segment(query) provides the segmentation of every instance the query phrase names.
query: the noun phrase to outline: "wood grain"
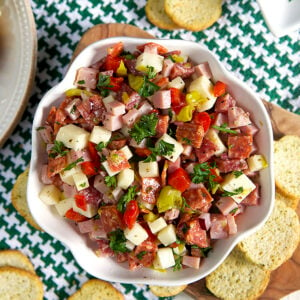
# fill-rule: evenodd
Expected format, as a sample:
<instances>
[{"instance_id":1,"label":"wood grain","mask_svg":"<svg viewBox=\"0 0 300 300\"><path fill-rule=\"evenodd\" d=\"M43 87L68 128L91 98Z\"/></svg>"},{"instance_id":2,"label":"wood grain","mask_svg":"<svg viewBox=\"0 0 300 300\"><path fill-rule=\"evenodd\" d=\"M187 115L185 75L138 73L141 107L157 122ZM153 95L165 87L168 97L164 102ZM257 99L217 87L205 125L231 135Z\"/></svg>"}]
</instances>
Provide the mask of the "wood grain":
<instances>
[{"instance_id":1,"label":"wood grain","mask_svg":"<svg viewBox=\"0 0 300 300\"><path fill-rule=\"evenodd\" d=\"M291 259L274 271L272 273L270 282L265 292L260 298L265 300L269 299L271 300L278 299L296 290L300 289L300 246L299 246ZM153 36L146 32L134 26L125 24L100 24L91 28L83 35L74 52L73 59L88 45L98 40L110 37L119 36L141 37L146 38L153 38ZM271 120L273 129L274 139L277 139L284 135L292 134L300 136L300 116L287 111L274 104L264 101L263 101ZM196 299L199 300L204 300L218 299L210 294L205 285L205 279L200 280L200 281L190 284L185 291ZM298 207L298 214L300 217L300 208Z\"/></svg>"}]
</instances>

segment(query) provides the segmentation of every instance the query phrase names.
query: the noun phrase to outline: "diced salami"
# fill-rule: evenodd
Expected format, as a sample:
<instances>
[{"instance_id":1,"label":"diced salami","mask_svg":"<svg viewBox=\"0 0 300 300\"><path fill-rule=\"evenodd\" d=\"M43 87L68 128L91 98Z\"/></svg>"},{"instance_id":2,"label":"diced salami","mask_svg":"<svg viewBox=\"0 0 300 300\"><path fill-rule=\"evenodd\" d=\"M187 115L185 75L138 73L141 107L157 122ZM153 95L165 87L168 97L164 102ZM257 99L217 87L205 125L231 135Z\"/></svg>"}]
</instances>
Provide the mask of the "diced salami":
<instances>
[{"instance_id":1,"label":"diced salami","mask_svg":"<svg viewBox=\"0 0 300 300\"><path fill-rule=\"evenodd\" d=\"M182 143L184 144L188 143L192 145L192 146L196 148L200 148L204 134L204 130L202 126L197 124L191 123L184 123L182 124L177 126L176 135L177 140Z\"/></svg>"},{"instance_id":2,"label":"diced salami","mask_svg":"<svg viewBox=\"0 0 300 300\"><path fill-rule=\"evenodd\" d=\"M215 111L220 113L224 113L228 111L229 108L235 106L235 101L233 97L228 93L223 96L218 97L216 101L215 107Z\"/></svg>"},{"instance_id":3,"label":"diced salami","mask_svg":"<svg viewBox=\"0 0 300 300\"><path fill-rule=\"evenodd\" d=\"M59 173L64 170L64 169L67 165L67 156L58 156L60 157L52 158L49 157L48 162L47 174L49 178L50 178L55 175Z\"/></svg>"},{"instance_id":4,"label":"diced salami","mask_svg":"<svg viewBox=\"0 0 300 300\"><path fill-rule=\"evenodd\" d=\"M248 168L247 162L243 159L224 159L218 158L215 160L218 168L221 173L226 173L234 171L239 171L244 170Z\"/></svg>"},{"instance_id":5,"label":"diced salami","mask_svg":"<svg viewBox=\"0 0 300 300\"><path fill-rule=\"evenodd\" d=\"M171 80L179 76L182 78L189 78L194 72L194 67L186 64L180 63L175 63L172 69L171 68L170 76L169 76Z\"/></svg>"},{"instance_id":6,"label":"diced salami","mask_svg":"<svg viewBox=\"0 0 300 300\"><path fill-rule=\"evenodd\" d=\"M229 136L228 139L228 157L231 159L245 159L249 157L251 153L252 149L252 144L253 140L252 136Z\"/></svg>"},{"instance_id":7,"label":"diced salami","mask_svg":"<svg viewBox=\"0 0 300 300\"><path fill-rule=\"evenodd\" d=\"M158 122L156 128L156 137L159 138L164 134L167 133L169 118L169 116L167 115L159 115L158 118Z\"/></svg>"},{"instance_id":8,"label":"diced salami","mask_svg":"<svg viewBox=\"0 0 300 300\"><path fill-rule=\"evenodd\" d=\"M138 263L145 267L150 267L152 264L155 258L158 248L156 243L147 239L135 248L134 253L138 261Z\"/></svg>"},{"instance_id":9,"label":"diced salami","mask_svg":"<svg viewBox=\"0 0 300 300\"><path fill-rule=\"evenodd\" d=\"M101 221L103 225L104 231L107 233L114 231L119 228L123 229L124 227L121 214L120 213L117 209L115 205L110 205L108 206L102 206L99 211Z\"/></svg>"},{"instance_id":10,"label":"diced salami","mask_svg":"<svg viewBox=\"0 0 300 300\"><path fill-rule=\"evenodd\" d=\"M98 250L97 248L96 253L98 256L105 257L112 257L114 256L114 252L113 251L109 246L109 240L105 239L101 239L97 240Z\"/></svg>"},{"instance_id":11,"label":"diced salami","mask_svg":"<svg viewBox=\"0 0 300 300\"><path fill-rule=\"evenodd\" d=\"M185 239L188 244L192 245L196 245L202 248L208 247L209 245L209 241L208 239L206 230L201 229L198 218L193 220L189 221L188 220L187 225L188 229L185 235Z\"/></svg>"},{"instance_id":12,"label":"diced salami","mask_svg":"<svg viewBox=\"0 0 300 300\"><path fill-rule=\"evenodd\" d=\"M217 145L208 139L204 137L200 148L194 150L198 159L199 163L202 163L208 161L215 153L217 149Z\"/></svg>"},{"instance_id":13,"label":"diced salami","mask_svg":"<svg viewBox=\"0 0 300 300\"><path fill-rule=\"evenodd\" d=\"M228 109L228 126L231 128L235 128L248 125L251 124L251 121L249 117L250 114L247 112L245 112L242 108L235 106Z\"/></svg>"}]
</instances>

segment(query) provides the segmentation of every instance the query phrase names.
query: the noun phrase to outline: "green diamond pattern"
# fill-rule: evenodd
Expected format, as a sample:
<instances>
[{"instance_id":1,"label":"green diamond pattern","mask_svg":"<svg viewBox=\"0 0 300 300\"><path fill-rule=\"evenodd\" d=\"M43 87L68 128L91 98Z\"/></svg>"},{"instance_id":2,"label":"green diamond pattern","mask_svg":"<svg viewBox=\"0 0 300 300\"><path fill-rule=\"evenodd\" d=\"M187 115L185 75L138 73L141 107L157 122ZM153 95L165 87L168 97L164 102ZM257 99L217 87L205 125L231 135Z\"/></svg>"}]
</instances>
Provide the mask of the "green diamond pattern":
<instances>
[{"instance_id":1,"label":"green diamond pattern","mask_svg":"<svg viewBox=\"0 0 300 300\"><path fill-rule=\"evenodd\" d=\"M14 248L19 249L29 256L35 267L37 274L42 278L45 288L45 300L65 299L79 288L90 277L74 260L70 251L59 242L45 233L37 231L24 221L10 203L10 192L16 178L28 165L30 158L31 123L38 103L47 91L61 80L66 71L73 52L82 34L92 26L101 23L125 23L134 25L149 32L159 38L181 39L195 41L205 46L216 54L228 70L232 71L236 76L247 83L252 90L268 101L273 102L288 110L300 114L300 31L295 32L288 36L276 38L270 33L262 16L256 1L246 0L224 0L222 17L210 28L201 32L191 32L183 30L169 31L159 29L148 22L144 10L146 0L133 1L129 0L31 0L37 29L38 43L37 71L33 93L20 123L0 151L0 249ZM115 287L125 294L126 299L159 299L150 293L148 286L114 283Z\"/></svg>"}]
</instances>

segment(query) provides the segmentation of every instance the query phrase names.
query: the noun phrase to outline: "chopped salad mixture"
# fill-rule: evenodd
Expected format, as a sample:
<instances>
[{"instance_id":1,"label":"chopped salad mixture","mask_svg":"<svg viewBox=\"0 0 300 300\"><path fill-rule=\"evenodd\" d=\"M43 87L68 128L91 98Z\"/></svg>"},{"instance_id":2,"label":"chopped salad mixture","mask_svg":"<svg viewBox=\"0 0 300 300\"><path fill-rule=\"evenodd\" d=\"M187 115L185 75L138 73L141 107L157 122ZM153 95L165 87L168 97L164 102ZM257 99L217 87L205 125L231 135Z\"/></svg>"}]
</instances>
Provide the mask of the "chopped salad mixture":
<instances>
[{"instance_id":1,"label":"chopped salad mixture","mask_svg":"<svg viewBox=\"0 0 300 300\"><path fill-rule=\"evenodd\" d=\"M133 52L127 52L121 41L107 50L107 55L91 66L78 68L74 84L75 88L67 90L60 106L51 108L46 120L38 130L46 146L47 160L41 169L41 180L44 185L39 196L46 204L55 206L59 215L76 223L80 232L95 242L96 252L99 256L114 256L118 262L128 262L130 271L142 267L149 267L159 270L171 268L178 270L184 267L199 268L201 260L213 249L214 241L226 238L238 232L236 219L247 207L259 204L259 194L258 171L268 166L262 155L258 154L254 140L258 129L251 120L249 112L245 111L228 91L226 83L215 80L207 62L195 64L179 50L169 51L163 46L152 42L141 45Z\"/></svg>"}]
</instances>

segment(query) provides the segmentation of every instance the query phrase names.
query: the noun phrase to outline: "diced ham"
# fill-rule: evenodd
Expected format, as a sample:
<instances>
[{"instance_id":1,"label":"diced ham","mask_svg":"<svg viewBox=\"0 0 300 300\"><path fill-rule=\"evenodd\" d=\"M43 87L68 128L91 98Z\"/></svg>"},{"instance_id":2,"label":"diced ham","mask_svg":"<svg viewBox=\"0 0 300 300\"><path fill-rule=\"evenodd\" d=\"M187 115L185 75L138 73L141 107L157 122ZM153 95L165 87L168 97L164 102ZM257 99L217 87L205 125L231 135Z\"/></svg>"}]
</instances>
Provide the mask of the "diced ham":
<instances>
[{"instance_id":1,"label":"diced ham","mask_svg":"<svg viewBox=\"0 0 300 300\"><path fill-rule=\"evenodd\" d=\"M67 154L68 160L69 163L74 162L81 158L82 158L82 162L90 161L92 160L90 154L90 153L87 149L79 150L75 150L71 149ZM81 162L77 163L80 164Z\"/></svg>"},{"instance_id":2,"label":"diced ham","mask_svg":"<svg viewBox=\"0 0 300 300\"><path fill-rule=\"evenodd\" d=\"M139 118L140 114L138 110L134 108L130 110L126 113L126 114L122 116L122 120L125 125L129 127L133 127L132 126L136 121Z\"/></svg>"},{"instance_id":3,"label":"diced ham","mask_svg":"<svg viewBox=\"0 0 300 300\"><path fill-rule=\"evenodd\" d=\"M47 125L44 126L38 129L39 134L41 137L44 143L48 144L53 142L53 130L51 126Z\"/></svg>"},{"instance_id":4,"label":"diced ham","mask_svg":"<svg viewBox=\"0 0 300 300\"><path fill-rule=\"evenodd\" d=\"M183 145L183 150L182 154L188 157L190 156L193 150L193 147L190 145L185 145L187 144Z\"/></svg>"},{"instance_id":5,"label":"diced ham","mask_svg":"<svg viewBox=\"0 0 300 300\"><path fill-rule=\"evenodd\" d=\"M167 133L169 118L169 116L167 115L159 115L158 118L158 122L156 128L156 137L159 138L164 134Z\"/></svg>"},{"instance_id":6,"label":"diced ham","mask_svg":"<svg viewBox=\"0 0 300 300\"><path fill-rule=\"evenodd\" d=\"M231 159L245 159L249 157L251 153L252 149L252 144L253 140L252 136L229 136L228 139L228 157Z\"/></svg>"},{"instance_id":7,"label":"diced ham","mask_svg":"<svg viewBox=\"0 0 300 300\"><path fill-rule=\"evenodd\" d=\"M173 66L172 70L171 68L170 76L169 76L171 80L179 76L184 79L185 78L189 78L194 72L194 67L189 65L185 63L175 63Z\"/></svg>"},{"instance_id":8,"label":"diced ham","mask_svg":"<svg viewBox=\"0 0 300 300\"><path fill-rule=\"evenodd\" d=\"M94 179L94 186L100 193L104 194L110 191L110 190L107 185L106 185L104 180L104 176L103 176L99 174L100 175L97 175Z\"/></svg>"},{"instance_id":9,"label":"diced ham","mask_svg":"<svg viewBox=\"0 0 300 300\"><path fill-rule=\"evenodd\" d=\"M76 78L74 84L75 85L82 87L90 88L91 89L95 89L97 84L97 78L99 71L96 69L86 67L82 67L77 70Z\"/></svg>"},{"instance_id":10,"label":"diced ham","mask_svg":"<svg viewBox=\"0 0 300 300\"><path fill-rule=\"evenodd\" d=\"M91 68L99 70L104 64L105 62L106 57L105 57L101 58L101 59L90 66Z\"/></svg>"},{"instance_id":11,"label":"diced ham","mask_svg":"<svg viewBox=\"0 0 300 300\"><path fill-rule=\"evenodd\" d=\"M77 108L77 107L81 102L82 101L78 98L74 98L65 108L66 113L67 111L68 116L71 120L75 120L79 118L80 114L80 113Z\"/></svg>"},{"instance_id":12,"label":"diced ham","mask_svg":"<svg viewBox=\"0 0 300 300\"><path fill-rule=\"evenodd\" d=\"M138 109L139 115L140 117L149 113L153 110L153 108L151 104L147 101L143 101L145 102L142 102Z\"/></svg>"},{"instance_id":13,"label":"diced ham","mask_svg":"<svg viewBox=\"0 0 300 300\"><path fill-rule=\"evenodd\" d=\"M201 215L199 217L199 221L201 228L207 231L209 230L211 226L210 213L201 213Z\"/></svg>"},{"instance_id":14,"label":"diced ham","mask_svg":"<svg viewBox=\"0 0 300 300\"><path fill-rule=\"evenodd\" d=\"M185 168L185 170L186 170L188 174L192 174L194 171L194 166L197 164L193 163L189 163ZM191 185L192 187L192 184Z\"/></svg>"},{"instance_id":15,"label":"diced ham","mask_svg":"<svg viewBox=\"0 0 300 300\"><path fill-rule=\"evenodd\" d=\"M221 197L216 203L216 205L220 211L223 215L227 215L231 213L234 210L238 208L238 206L236 202L230 197Z\"/></svg>"},{"instance_id":16,"label":"diced ham","mask_svg":"<svg viewBox=\"0 0 300 300\"><path fill-rule=\"evenodd\" d=\"M210 194L203 184L201 187L194 189L189 189L187 190L182 194L190 208L194 210L197 210L203 212L208 212L209 208L211 207L211 203L213 200L212 196Z\"/></svg>"},{"instance_id":17,"label":"diced ham","mask_svg":"<svg viewBox=\"0 0 300 300\"><path fill-rule=\"evenodd\" d=\"M204 131L203 126L197 124L191 123L183 123L182 125L178 125L176 131L176 139L180 142L184 144L188 143L184 140L188 140L192 146L196 148L200 148L204 134Z\"/></svg>"},{"instance_id":18,"label":"diced ham","mask_svg":"<svg viewBox=\"0 0 300 300\"><path fill-rule=\"evenodd\" d=\"M141 200L148 203L153 204L157 203L156 202L157 197L161 187L160 178L158 177L144 177L142 178L141 179L142 184L141 195Z\"/></svg>"},{"instance_id":19,"label":"diced ham","mask_svg":"<svg viewBox=\"0 0 300 300\"><path fill-rule=\"evenodd\" d=\"M215 111L220 113L224 113L228 111L229 108L235 106L236 102L232 96L228 93L223 96L218 97L216 101L215 107Z\"/></svg>"},{"instance_id":20,"label":"diced ham","mask_svg":"<svg viewBox=\"0 0 300 300\"><path fill-rule=\"evenodd\" d=\"M124 223L123 225L122 217L120 213L117 209L115 205L110 205L108 206L102 206L99 210L100 218L102 222L104 230L107 233L114 231L119 228L122 229L124 228Z\"/></svg>"},{"instance_id":21,"label":"diced ham","mask_svg":"<svg viewBox=\"0 0 300 300\"><path fill-rule=\"evenodd\" d=\"M228 110L228 125L230 128L234 128L244 126L251 124L251 121L249 115L250 115L249 112L245 112L242 108L235 106L234 107L230 107Z\"/></svg>"},{"instance_id":22,"label":"diced ham","mask_svg":"<svg viewBox=\"0 0 300 300\"><path fill-rule=\"evenodd\" d=\"M246 135L254 136L259 130L258 127L257 128L254 124L250 124L245 126L240 127L241 132Z\"/></svg>"},{"instance_id":23,"label":"diced ham","mask_svg":"<svg viewBox=\"0 0 300 300\"><path fill-rule=\"evenodd\" d=\"M241 202L242 205L249 206L255 206L259 204L260 195L259 190L259 186L260 185L256 184L256 188Z\"/></svg>"},{"instance_id":24,"label":"diced ham","mask_svg":"<svg viewBox=\"0 0 300 300\"><path fill-rule=\"evenodd\" d=\"M220 172L222 173L226 173L234 171L239 171L244 170L248 168L247 162L243 159L225 159L217 158L216 161L217 166Z\"/></svg>"},{"instance_id":25,"label":"diced ham","mask_svg":"<svg viewBox=\"0 0 300 300\"><path fill-rule=\"evenodd\" d=\"M228 236L228 227L227 220L226 216L224 216L220 214L211 214L211 222L210 235L211 239L220 239L227 238Z\"/></svg>"},{"instance_id":26,"label":"diced ham","mask_svg":"<svg viewBox=\"0 0 300 300\"><path fill-rule=\"evenodd\" d=\"M103 228L102 224L100 219L91 219L81 222L78 223L78 228L81 234L82 233L87 233L98 230L99 228Z\"/></svg>"},{"instance_id":27,"label":"diced ham","mask_svg":"<svg viewBox=\"0 0 300 300\"><path fill-rule=\"evenodd\" d=\"M170 59L164 59L162 72L162 76L165 77L169 77L169 76L174 65L174 62Z\"/></svg>"},{"instance_id":28,"label":"diced ham","mask_svg":"<svg viewBox=\"0 0 300 300\"><path fill-rule=\"evenodd\" d=\"M155 92L153 96L152 95L151 100L155 108L163 109L167 109L171 107L171 94L170 90L158 90L160 91Z\"/></svg>"},{"instance_id":29,"label":"diced ham","mask_svg":"<svg viewBox=\"0 0 300 300\"><path fill-rule=\"evenodd\" d=\"M106 108L108 113L113 115L118 116L125 114L125 105L122 103L118 101L115 100L106 104Z\"/></svg>"},{"instance_id":30,"label":"diced ham","mask_svg":"<svg viewBox=\"0 0 300 300\"><path fill-rule=\"evenodd\" d=\"M106 114L103 123L104 126L107 130L114 131L121 129L123 125L123 116L117 116L110 114Z\"/></svg>"},{"instance_id":31,"label":"diced ham","mask_svg":"<svg viewBox=\"0 0 300 300\"><path fill-rule=\"evenodd\" d=\"M202 163L208 161L215 153L217 149L217 145L208 139L204 137L200 148L196 149L195 148L195 153L198 159L199 163Z\"/></svg>"},{"instance_id":32,"label":"diced ham","mask_svg":"<svg viewBox=\"0 0 300 300\"><path fill-rule=\"evenodd\" d=\"M195 66L194 69L197 76L197 77L204 76L208 77L210 80L212 77L212 73L208 62L203 62L205 63L201 63Z\"/></svg>"},{"instance_id":33,"label":"diced ham","mask_svg":"<svg viewBox=\"0 0 300 300\"><path fill-rule=\"evenodd\" d=\"M213 124L213 125L218 126L220 126L225 123L227 124L228 122L228 117L226 112L226 114L224 113L217 113L214 115Z\"/></svg>"},{"instance_id":34,"label":"diced ham","mask_svg":"<svg viewBox=\"0 0 300 300\"><path fill-rule=\"evenodd\" d=\"M182 264L189 267L196 269L199 269L200 265L200 257L188 256L184 255L182 259Z\"/></svg>"},{"instance_id":35,"label":"diced ham","mask_svg":"<svg viewBox=\"0 0 300 300\"><path fill-rule=\"evenodd\" d=\"M129 145L135 148L147 148L147 139L143 139L139 144L134 140L136 139L131 138L130 141Z\"/></svg>"},{"instance_id":36,"label":"diced ham","mask_svg":"<svg viewBox=\"0 0 300 300\"><path fill-rule=\"evenodd\" d=\"M77 194L77 190L75 186L70 185L66 183L63 183L63 192L65 197L68 198L72 198Z\"/></svg>"},{"instance_id":37,"label":"diced ham","mask_svg":"<svg viewBox=\"0 0 300 300\"><path fill-rule=\"evenodd\" d=\"M136 106L138 106L141 100L141 96L136 92L134 91L129 95L129 99L128 97L127 101L123 101L125 105L126 110L129 110L135 107Z\"/></svg>"},{"instance_id":38,"label":"diced ham","mask_svg":"<svg viewBox=\"0 0 300 300\"><path fill-rule=\"evenodd\" d=\"M187 243L188 244L192 245L196 245L202 248L208 247L209 245L209 241L207 235L207 231L202 229L201 230L200 224L198 219L194 219L187 222L187 231L185 235L185 239Z\"/></svg>"},{"instance_id":39,"label":"diced ham","mask_svg":"<svg viewBox=\"0 0 300 300\"><path fill-rule=\"evenodd\" d=\"M165 220L170 221L178 218L179 214L180 214L180 210L175 208L173 208L165 212L164 217Z\"/></svg>"},{"instance_id":40,"label":"diced ham","mask_svg":"<svg viewBox=\"0 0 300 300\"><path fill-rule=\"evenodd\" d=\"M48 165L44 164L43 166L42 164L40 176L41 180L42 183L46 185L51 184L52 184L52 179L48 177Z\"/></svg>"},{"instance_id":41,"label":"diced ham","mask_svg":"<svg viewBox=\"0 0 300 300\"><path fill-rule=\"evenodd\" d=\"M229 215L225 216L227 217L228 230L228 234L230 235L233 235L237 233L237 223L236 225L235 217L234 216L229 214Z\"/></svg>"}]
</instances>

